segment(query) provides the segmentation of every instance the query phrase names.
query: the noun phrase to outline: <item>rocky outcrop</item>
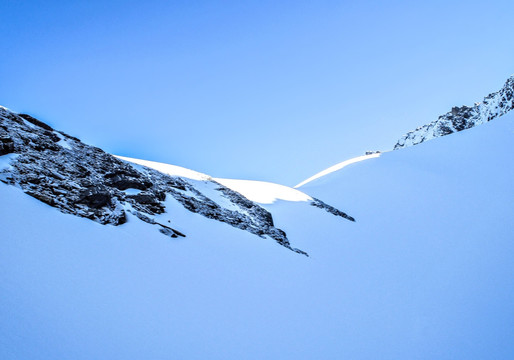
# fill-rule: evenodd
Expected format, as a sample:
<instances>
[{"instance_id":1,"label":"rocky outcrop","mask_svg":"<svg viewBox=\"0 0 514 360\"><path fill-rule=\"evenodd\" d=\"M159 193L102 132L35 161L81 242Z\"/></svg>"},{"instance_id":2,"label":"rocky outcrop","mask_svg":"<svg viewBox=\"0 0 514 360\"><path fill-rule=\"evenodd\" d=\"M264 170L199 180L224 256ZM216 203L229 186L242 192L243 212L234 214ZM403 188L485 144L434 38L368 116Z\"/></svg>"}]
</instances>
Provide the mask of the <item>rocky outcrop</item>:
<instances>
[{"instance_id":1,"label":"rocky outcrop","mask_svg":"<svg viewBox=\"0 0 514 360\"><path fill-rule=\"evenodd\" d=\"M311 202L311 205L318 208L322 209L336 216L341 217L350 221L355 222L355 219L351 216L340 210L329 205L318 199L314 198Z\"/></svg>"},{"instance_id":2,"label":"rocky outcrop","mask_svg":"<svg viewBox=\"0 0 514 360\"><path fill-rule=\"evenodd\" d=\"M477 103L471 107L465 106L459 107L455 107L449 112L441 116L436 120L415 130L408 133L401 138L394 147L395 150L405 147L415 145L434 138L443 136L471 128L494 119L514 109L514 75L508 79L503 87L498 91L488 95L481 103Z\"/></svg>"},{"instance_id":3,"label":"rocky outcrop","mask_svg":"<svg viewBox=\"0 0 514 360\"><path fill-rule=\"evenodd\" d=\"M167 175L146 167L134 166L107 153L100 149L83 143L78 139L58 131L29 115L14 113L0 106L0 155L17 154L10 158L10 166L0 169L0 181L20 188L29 195L63 212L90 219L102 224L121 225L127 221L127 213L132 213L139 219L156 226L161 233L172 237L185 236L184 232L175 229L170 226L158 223L153 217L166 211L166 200L169 195L174 198L188 210L252 233L261 237L270 237L283 246L298 253L307 254L292 247L284 231L275 227L270 213L261 207L237 193L212 180L205 180L204 183L214 190L215 196L205 194L196 188L192 180ZM228 201L230 206L222 206Z\"/></svg>"}]
</instances>

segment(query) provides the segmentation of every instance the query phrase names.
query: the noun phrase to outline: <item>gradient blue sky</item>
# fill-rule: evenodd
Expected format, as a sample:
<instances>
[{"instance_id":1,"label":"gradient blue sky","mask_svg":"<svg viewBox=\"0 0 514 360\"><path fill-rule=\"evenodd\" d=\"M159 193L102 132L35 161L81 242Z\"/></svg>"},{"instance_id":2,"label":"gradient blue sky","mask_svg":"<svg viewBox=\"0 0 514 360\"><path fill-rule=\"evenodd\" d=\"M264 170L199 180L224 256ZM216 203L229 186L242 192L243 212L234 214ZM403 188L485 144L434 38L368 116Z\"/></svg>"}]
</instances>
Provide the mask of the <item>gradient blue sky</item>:
<instances>
[{"instance_id":1,"label":"gradient blue sky","mask_svg":"<svg viewBox=\"0 0 514 360\"><path fill-rule=\"evenodd\" d=\"M390 149L403 133L438 117L455 105L472 104L500 87L514 71L514 44L512 28L514 1L440 1L418 2L394 1L18 1L0 1L2 52L0 59L0 104L19 112L27 112L60 129L112 153L181 165L216 176L265 180L293 185L327 167L371 149Z\"/></svg>"}]
</instances>

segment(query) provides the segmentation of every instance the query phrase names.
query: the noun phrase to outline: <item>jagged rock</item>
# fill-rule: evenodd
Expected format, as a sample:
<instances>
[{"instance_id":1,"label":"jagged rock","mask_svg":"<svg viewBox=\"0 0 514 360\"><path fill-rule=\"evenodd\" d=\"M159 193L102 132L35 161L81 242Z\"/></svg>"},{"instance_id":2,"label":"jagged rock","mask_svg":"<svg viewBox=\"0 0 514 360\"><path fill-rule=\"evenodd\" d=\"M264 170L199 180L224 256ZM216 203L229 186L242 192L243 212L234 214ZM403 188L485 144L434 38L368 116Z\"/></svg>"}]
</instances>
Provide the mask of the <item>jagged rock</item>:
<instances>
[{"instance_id":1,"label":"jagged rock","mask_svg":"<svg viewBox=\"0 0 514 360\"><path fill-rule=\"evenodd\" d=\"M337 209L329 205L318 199L314 198L313 197L313 202L312 200L311 205L325 210L326 211L336 216L338 216L346 219L350 221L355 222L355 219L344 212Z\"/></svg>"},{"instance_id":2,"label":"jagged rock","mask_svg":"<svg viewBox=\"0 0 514 360\"><path fill-rule=\"evenodd\" d=\"M151 194L150 194L140 193L142 194L132 195L127 197L130 198L141 204L147 204L152 205L159 204L159 201L155 195Z\"/></svg>"},{"instance_id":3,"label":"jagged rock","mask_svg":"<svg viewBox=\"0 0 514 360\"><path fill-rule=\"evenodd\" d=\"M52 131L53 131L53 128L48 125L47 124L40 121L27 114L18 114L20 117L33 124L47 130Z\"/></svg>"},{"instance_id":4,"label":"jagged rock","mask_svg":"<svg viewBox=\"0 0 514 360\"><path fill-rule=\"evenodd\" d=\"M47 131L44 133L51 141L55 142L55 143L60 141L62 139L53 132Z\"/></svg>"},{"instance_id":5,"label":"jagged rock","mask_svg":"<svg viewBox=\"0 0 514 360\"><path fill-rule=\"evenodd\" d=\"M84 178L88 177L91 173L88 169L83 166L79 164L73 164L73 168L69 170L77 177L80 178Z\"/></svg>"},{"instance_id":6,"label":"jagged rock","mask_svg":"<svg viewBox=\"0 0 514 360\"><path fill-rule=\"evenodd\" d=\"M41 183L41 178L35 175L30 174L26 176L22 181L36 185Z\"/></svg>"},{"instance_id":7,"label":"jagged rock","mask_svg":"<svg viewBox=\"0 0 514 360\"><path fill-rule=\"evenodd\" d=\"M153 185L149 180L139 179L122 175L115 175L113 176L106 176L109 180L107 181L107 185L114 187L120 190L125 190L130 188L142 190L145 190L149 188Z\"/></svg>"},{"instance_id":8,"label":"jagged rock","mask_svg":"<svg viewBox=\"0 0 514 360\"><path fill-rule=\"evenodd\" d=\"M405 147L415 145L434 138L443 136L471 128L499 117L514 109L514 75L508 79L503 87L497 92L492 93L485 97L481 103L477 103L471 107L466 106L458 107L453 107L451 111L441 116L436 120L426 125L419 127L413 131L409 132L400 139L394 147L395 150Z\"/></svg>"},{"instance_id":9,"label":"jagged rock","mask_svg":"<svg viewBox=\"0 0 514 360\"><path fill-rule=\"evenodd\" d=\"M0 155L4 155L15 152L14 151L14 142L11 137L6 134L0 134Z\"/></svg>"},{"instance_id":10,"label":"jagged rock","mask_svg":"<svg viewBox=\"0 0 514 360\"><path fill-rule=\"evenodd\" d=\"M94 209L98 209L106 206L111 205L111 194L103 187L92 187L87 189L83 190L79 193L79 197L76 203L84 204L89 207Z\"/></svg>"}]
</instances>

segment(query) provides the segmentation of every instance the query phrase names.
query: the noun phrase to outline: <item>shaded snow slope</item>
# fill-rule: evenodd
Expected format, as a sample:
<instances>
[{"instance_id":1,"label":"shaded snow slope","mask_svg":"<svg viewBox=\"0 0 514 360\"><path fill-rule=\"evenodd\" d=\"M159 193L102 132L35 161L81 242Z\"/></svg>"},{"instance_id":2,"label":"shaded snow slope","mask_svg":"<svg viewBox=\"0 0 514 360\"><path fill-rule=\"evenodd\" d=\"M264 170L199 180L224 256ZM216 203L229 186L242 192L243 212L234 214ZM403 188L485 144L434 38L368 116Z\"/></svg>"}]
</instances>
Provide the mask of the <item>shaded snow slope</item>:
<instances>
[{"instance_id":1,"label":"shaded snow slope","mask_svg":"<svg viewBox=\"0 0 514 360\"><path fill-rule=\"evenodd\" d=\"M506 82L502 88L498 91L490 94L480 102L471 107L467 106L455 107L449 112L441 116L436 120L413 131L409 132L400 139L394 147L394 150L418 144L428 140L464 130L487 122L497 118L511 111L514 107L514 74Z\"/></svg>"},{"instance_id":2,"label":"shaded snow slope","mask_svg":"<svg viewBox=\"0 0 514 360\"><path fill-rule=\"evenodd\" d=\"M278 201L264 205L298 246L310 252L310 258L279 250L279 244L186 210L173 196L165 199L168 212L156 215L157 222L175 221L188 229L188 237L172 239L148 230L151 225L137 220L130 212L126 223L114 228L60 212L22 193L20 189L0 183L1 246L0 262L0 359L395 359L512 359L514 354L514 328L513 197L514 166L510 149L514 135L514 118L508 114L498 120L459 134L357 163L301 186L301 192L343 205L357 215L356 224L327 215L304 201Z\"/></svg>"}]
</instances>

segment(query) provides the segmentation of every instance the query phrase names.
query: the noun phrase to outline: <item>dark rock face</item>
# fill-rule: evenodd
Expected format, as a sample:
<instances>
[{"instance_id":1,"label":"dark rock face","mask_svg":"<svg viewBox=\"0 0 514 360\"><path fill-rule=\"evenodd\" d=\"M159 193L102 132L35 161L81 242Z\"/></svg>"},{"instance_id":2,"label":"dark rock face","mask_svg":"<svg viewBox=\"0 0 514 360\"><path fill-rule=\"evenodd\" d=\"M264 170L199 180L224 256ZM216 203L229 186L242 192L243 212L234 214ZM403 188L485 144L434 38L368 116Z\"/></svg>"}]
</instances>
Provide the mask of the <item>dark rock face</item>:
<instances>
[{"instance_id":1,"label":"dark rock face","mask_svg":"<svg viewBox=\"0 0 514 360\"><path fill-rule=\"evenodd\" d=\"M120 225L127 221L127 212L131 213L141 220L156 226L160 232L172 237L185 236L182 232L154 221L153 216L166 212L165 201L168 196L173 197L188 210L230 225L262 237L270 237L288 249L306 255L303 251L291 247L285 232L275 227L270 213L258 205L235 192L210 179L201 182L203 186L210 186L221 200L230 201L231 209L224 207L217 202L215 197L208 197L198 189L194 180L170 176L146 167L136 167L64 133L53 130L51 127L28 115L14 113L0 106L0 156L14 153L8 168L0 168L0 181L20 188L29 195L64 212L93 220L102 224ZM136 194L127 190L141 191Z\"/></svg>"},{"instance_id":2,"label":"dark rock face","mask_svg":"<svg viewBox=\"0 0 514 360\"><path fill-rule=\"evenodd\" d=\"M329 205L318 199L314 198L310 205L323 209L328 212L336 216L338 216L353 222L355 222L355 219L344 212L337 209L332 206Z\"/></svg>"},{"instance_id":3,"label":"dark rock face","mask_svg":"<svg viewBox=\"0 0 514 360\"><path fill-rule=\"evenodd\" d=\"M108 191L106 187L99 185L101 186L92 186L85 189L80 192L76 203L83 204L91 208L95 209L99 209L103 207L111 205L111 195L109 191Z\"/></svg>"},{"instance_id":4,"label":"dark rock face","mask_svg":"<svg viewBox=\"0 0 514 360\"><path fill-rule=\"evenodd\" d=\"M132 188L132 189L145 190L152 187L152 183L148 181L142 181L138 179L134 178L130 178L122 176L116 176L108 181L109 185L123 191Z\"/></svg>"},{"instance_id":5,"label":"dark rock face","mask_svg":"<svg viewBox=\"0 0 514 360\"><path fill-rule=\"evenodd\" d=\"M111 186L123 191L129 189L129 188L141 190L145 190L152 187L153 185L151 181L147 179L141 178L141 174L133 169L126 168L124 169L120 169L116 171L105 174L105 179L107 179L107 183Z\"/></svg>"},{"instance_id":6,"label":"dark rock face","mask_svg":"<svg viewBox=\"0 0 514 360\"><path fill-rule=\"evenodd\" d=\"M14 151L14 142L10 136L6 133L0 133L0 155L4 155L6 154L13 153Z\"/></svg>"},{"instance_id":7,"label":"dark rock face","mask_svg":"<svg viewBox=\"0 0 514 360\"><path fill-rule=\"evenodd\" d=\"M395 150L405 147L415 145L434 138L447 135L473 127L492 120L514 109L514 76L511 76L499 91L488 95L481 103L478 103L471 107L466 106L458 107L453 107L451 111L441 116L436 120L415 130L408 133L401 138L394 147Z\"/></svg>"}]
</instances>

